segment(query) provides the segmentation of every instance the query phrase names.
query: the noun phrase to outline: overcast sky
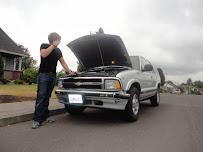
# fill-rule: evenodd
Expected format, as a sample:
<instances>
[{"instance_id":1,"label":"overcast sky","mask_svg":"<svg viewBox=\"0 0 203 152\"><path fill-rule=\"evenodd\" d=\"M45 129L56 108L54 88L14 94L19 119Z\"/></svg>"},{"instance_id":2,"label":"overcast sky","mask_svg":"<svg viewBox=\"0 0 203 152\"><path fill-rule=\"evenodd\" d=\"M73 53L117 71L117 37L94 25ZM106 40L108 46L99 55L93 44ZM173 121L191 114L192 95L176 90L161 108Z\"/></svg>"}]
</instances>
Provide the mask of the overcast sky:
<instances>
[{"instance_id":1,"label":"overcast sky","mask_svg":"<svg viewBox=\"0 0 203 152\"><path fill-rule=\"evenodd\" d=\"M17 43L22 44L30 50L32 56L37 59L39 65L40 57L39 50L40 44L47 41L47 37L50 32L58 32L62 37L62 41L59 47L62 51L64 57L71 68L76 69L77 61L70 49L66 47L66 44L79 37L97 31L99 27L103 28L105 33L119 35L123 40L127 48L130 55L140 55L146 58L157 66L162 68L166 74L168 79L179 83L184 82L190 77L193 80L203 80L203 1L199 0L121 0L70 0L0 0L0 27ZM62 69L59 63L58 71Z\"/></svg>"}]
</instances>

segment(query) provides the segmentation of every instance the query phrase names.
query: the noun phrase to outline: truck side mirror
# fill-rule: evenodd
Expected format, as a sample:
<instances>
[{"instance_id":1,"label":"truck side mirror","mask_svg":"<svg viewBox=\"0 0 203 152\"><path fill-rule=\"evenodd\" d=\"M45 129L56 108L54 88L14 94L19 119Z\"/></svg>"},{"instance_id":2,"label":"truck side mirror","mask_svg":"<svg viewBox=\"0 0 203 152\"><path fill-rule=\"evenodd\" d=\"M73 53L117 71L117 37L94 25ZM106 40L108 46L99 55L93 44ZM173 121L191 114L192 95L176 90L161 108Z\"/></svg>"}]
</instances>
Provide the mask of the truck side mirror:
<instances>
[{"instance_id":1,"label":"truck side mirror","mask_svg":"<svg viewBox=\"0 0 203 152\"><path fill-rule=\"evenodd\" d=\"M144 67L143 71L142 69L143 72L148 71L152 71L153 70L153 66L150 64L146 64Z\"/></svg>"},{"instance_id":2,"label":"truck side mirror","mask_svg":"<svg viewBox=\"0 0 203 152\"><path fill-rule=\"evenodd\" d=\"M163 70L161 68L157 68L157 70L159 74L161 81L161 85L162 87L165 83L165 76Z\"/></svg>"}]
</instances>

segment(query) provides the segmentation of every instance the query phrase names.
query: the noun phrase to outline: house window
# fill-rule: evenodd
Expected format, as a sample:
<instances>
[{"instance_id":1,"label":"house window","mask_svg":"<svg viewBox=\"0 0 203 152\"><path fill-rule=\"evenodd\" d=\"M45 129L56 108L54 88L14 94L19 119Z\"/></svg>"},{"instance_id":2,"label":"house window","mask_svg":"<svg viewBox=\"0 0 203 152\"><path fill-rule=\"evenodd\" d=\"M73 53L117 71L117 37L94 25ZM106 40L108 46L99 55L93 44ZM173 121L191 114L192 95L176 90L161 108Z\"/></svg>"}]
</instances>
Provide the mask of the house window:
<instances>
[{"instance_id":1,"label":"house window","mask_svg":"<svg viewBox=\"0 0 203 152\"><path fill-rule=\"evenodd\" d=\"M5 61L5 69L8 70L13 70L14 68L14 58L8 57L7 57Z\"/></svg>"}]
</instances>

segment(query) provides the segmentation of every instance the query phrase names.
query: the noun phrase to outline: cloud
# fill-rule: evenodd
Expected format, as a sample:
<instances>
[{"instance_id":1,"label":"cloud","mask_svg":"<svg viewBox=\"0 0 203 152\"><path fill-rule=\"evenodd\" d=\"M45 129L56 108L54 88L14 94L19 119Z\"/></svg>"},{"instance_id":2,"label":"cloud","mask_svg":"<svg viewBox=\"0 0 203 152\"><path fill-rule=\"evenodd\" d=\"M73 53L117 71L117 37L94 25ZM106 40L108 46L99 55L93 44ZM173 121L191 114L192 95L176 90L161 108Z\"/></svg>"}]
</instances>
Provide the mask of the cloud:
<instances>
[{"instance_id":1,"label":"cloud","mask_svg":"<svg viewBox=\"0 0 203 152\"><path fill-rule=\"evenodd\" d=\"M202 79L203 75L203 43L201 42L203 39L203 2L199 0L195 0L191 1L187 0L178 0L174 1L168 0L141 0L127 0L123 1L117 0L102 0L104 1L96 0L62 0L58 1L52 0L34 0L2 0L0 8L1 26L3 30L17 42L23 44L30 49L32 55L39 61L39 47L42 42L47 42L47 35L51 32L55 31L62 35L62 42L60 46L66 60L71 68L75 68L77 64L77 60L66 44L76 38L96 31L101 25L106 33L120 35L124 42L128 50L130 55L140 55L145 57L157 66L163 68L169 79L180 81L185 81L189 77ZM62 68L60 65L58 69Z\"/></svg>"},{"instance_id":2,"label":"cloud","mask_svg":"<svg viewBox=\"0 0 203 152\"><path fill-rule=\"evenodd\" d=\"M203 7L202 2L198 1L160 1L162 0L150 1L145 0L141 2L132 2L131 0L131 5L129 5L129 10L131 10L126 21L128 28L132 30L125 34L126 36L125 40L127 44L130 54L137 55L135 54L141 55L149 59L153 63L157 66L162 67L167 75L171 78L176 80L180 78L184 81L190 76L194 76L203 72L202 65L203 67L203 43L201 42L203 38L203 31L202 20L199 18L202 18L203 11L201 8Z\"/></svg>"}]
</instances>

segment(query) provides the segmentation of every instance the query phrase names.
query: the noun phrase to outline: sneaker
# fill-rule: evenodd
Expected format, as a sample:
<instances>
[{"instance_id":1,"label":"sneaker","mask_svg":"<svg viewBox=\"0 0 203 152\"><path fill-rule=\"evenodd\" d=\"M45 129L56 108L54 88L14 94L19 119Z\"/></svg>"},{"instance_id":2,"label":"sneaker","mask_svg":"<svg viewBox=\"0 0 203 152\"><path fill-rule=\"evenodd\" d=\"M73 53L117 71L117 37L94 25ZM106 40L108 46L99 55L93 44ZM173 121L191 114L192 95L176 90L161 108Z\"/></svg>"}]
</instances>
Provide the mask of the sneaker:
<instances>
[{"instance_id":1,"label":"sneaker","mask_svg":"<svg viewBox=\"0 0 203 152\"><path fill-rule=\"evenodd\" d=\"M39 122L35 121L33 121L32 128L32 129L36 129L40 127L41 125Z\"/></svg>"}]
</instances>

